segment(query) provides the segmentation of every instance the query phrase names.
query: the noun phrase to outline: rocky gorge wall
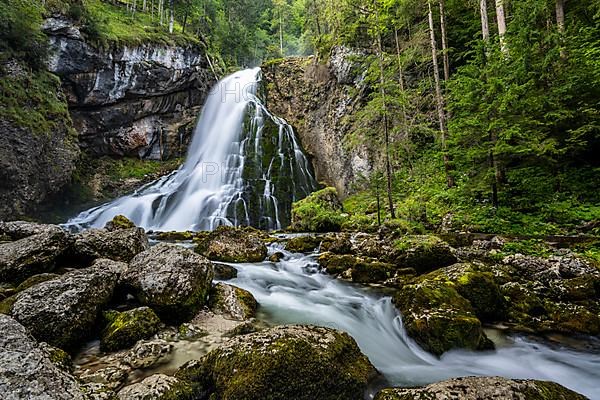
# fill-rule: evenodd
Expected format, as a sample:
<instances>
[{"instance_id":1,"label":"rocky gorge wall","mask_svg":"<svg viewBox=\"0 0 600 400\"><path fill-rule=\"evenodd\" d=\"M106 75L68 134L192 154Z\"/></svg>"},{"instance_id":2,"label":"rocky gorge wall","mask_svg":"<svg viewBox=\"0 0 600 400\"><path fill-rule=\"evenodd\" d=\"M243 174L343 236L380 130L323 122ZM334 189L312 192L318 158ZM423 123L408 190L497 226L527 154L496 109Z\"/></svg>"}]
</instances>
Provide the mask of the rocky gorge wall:
<instances>
[{"instance_id":1,"label":"rocky gorge wall","mask_svg":"<svg viewBox=\"0 0 600 400\"><path fill-rule=\"evenodd\" d=\"M55 16L46 20L42 29L49 37L51 54L48 64L49 70L61 78L63 89L66 95L74 126L79 134L80 147L90 154L97 156L132 156L148 159L162 160L183 155L189 141L193 125L203 102L214 82L201 44L171 45L149 43L133 45L111 45L107 48L99 48L87 42L80 33L79 27L66 18Z\"/></svg>"},{"instance_id":2,"label":"rocky gorge wall","mask_svg":"<svg viewBox=\"0 0 600 400\"><path fill-rule=\"evenodd\" d=\"M349 146L347 136L352 130L352 123L349 117L360 108L366 88L363 84L363 72L359 64L352 60L361 54L346 48L339 47L334 49L327 64L318 63L314 57L285 59L266 63L263 67L263 77L267 107L276 114L283 117L292 125L304 148L311 157L318 180L336 188L340 195L345 196L351 191L352 186L362 176L368 176L377 160L364 146Z\"/></svg>"}]
</instances>

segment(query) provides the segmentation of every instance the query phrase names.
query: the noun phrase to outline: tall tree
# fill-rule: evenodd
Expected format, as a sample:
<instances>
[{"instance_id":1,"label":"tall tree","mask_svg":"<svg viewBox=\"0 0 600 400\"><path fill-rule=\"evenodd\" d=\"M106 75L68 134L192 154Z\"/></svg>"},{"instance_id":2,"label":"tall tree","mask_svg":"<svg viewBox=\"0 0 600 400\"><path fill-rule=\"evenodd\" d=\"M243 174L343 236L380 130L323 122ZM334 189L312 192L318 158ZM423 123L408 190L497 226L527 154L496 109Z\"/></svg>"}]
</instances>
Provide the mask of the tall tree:
<instances>
[{"instance_id":1,"label":"tall tree","mask_svg":"<svg viewBox=\"0 0 600 400\"><path fill-rule=\"evenodd\" d=\"M174 25L174 0L170 0L170 10L169 29L169 33L173 33Z\"/></svg>"},{"instance_id":2,"label":"tall tree","mask_svg":"<svg viewBox=\"0 0 600 400\"><path fill-rule=\"evenodd\" d=\"M487 8L487 0L480 0L480 8L481 24L482 30L481 28L482 35L484 42L489 42L490 35L489 30L489 24Z\"/></svg>"},{"instance_id":3,"label":"tall tree","mask_svg":"<svg viewBox=\"0 0 600 400\"><path fill-rule=\"evenodd\" d=\"M450 77L450 66L448 50L447 38L446 25L446 21L445 0L439 0L440 20L440 28L443 60L444 72L444 78L447 83Z\"/></svg>"},{"instance_id":4,"label":"tall tree","mask_svg":"<svg viewBox=\"0 0 600 400\"><path fill-rule=\"evenodd\" d=\"M504 0L496 0L496 14L498 30L500 45L502 51L506 53L508 50L505 40L506 30L507 30L504 4Z\"/></svg>"},{"instance_id":5,"label":"tall tree","mask_svg":"<svg viewBox=\"0 0 600 400\"><path fill-rule=\"evenodd\" d=\"M454 180L451 174L450 160L447 147L448 131L443 97L440 80L435 32L435 28L431 0L428 0L428 16L431 48L433 64L433 69L435 89L436 105L438 115L441 138L441 144L443 156L443 160L445 169L447 186L450 188L454 186Z\"/></svg>"}]
</instances>

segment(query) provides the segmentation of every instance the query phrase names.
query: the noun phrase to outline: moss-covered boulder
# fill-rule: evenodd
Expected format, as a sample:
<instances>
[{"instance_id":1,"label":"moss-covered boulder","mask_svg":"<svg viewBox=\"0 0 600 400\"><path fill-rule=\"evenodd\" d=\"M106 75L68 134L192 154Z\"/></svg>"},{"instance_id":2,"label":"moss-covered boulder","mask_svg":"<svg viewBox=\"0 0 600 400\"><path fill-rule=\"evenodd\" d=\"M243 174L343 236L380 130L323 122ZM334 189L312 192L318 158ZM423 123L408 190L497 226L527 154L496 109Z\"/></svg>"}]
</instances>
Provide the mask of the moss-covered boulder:
<instances>
[{"instance_id":1,"label":"moss-covered boulder","mask_svg":"<svg viewBox=\"0 0 600 400\"><path fill-rule=\"evenodd\" d=\"M127 229L118 229L114 231L110 231L105 229L90 229L81 233L76 235L72 258L82 263L90 263L94 260L100 258L105 258L117 261L129 262L133 257L149 248L149 243L145 231L141 228L129 228Z\"/></svg>"},{"instance_id":2,"label":"moss-covered boulder","mask_svg":"<svg viewBox=\"0 0 600 400\"><path fill-rule=\"evenodd\" d=\"M292 205L292 222L289 230L296 232L336 232L340 230L345 218L342 213L342 205L338 197L336 189L328 186L327 188L320 190L297 202Z\"/></svg>"},{"instance_id":3,"label":"moss-covered boulder","mask_svg":"<svg viewBox=\"0 0 600 400\"><path fill-rule=\"evenodd\" d=\"M291 238L286 242L285 246L285 250L294 253L306 253L311 252L317 249L322 241L322 237L309 235L304 235Z\"/></svg>"},{"instance_id":4,"label":"moss-covered boulder","mask_svg":"<svg viewBox=\"0 0 600 400\"><path fill-rule=\"evenodd\" d=\"M73 271L54 279L40 283L16 295L10 310L10 314L30 331L35 338L41 341L45 341L54 346L67 350L71 349L85 340L92 331L102 308L111 300L118 278L117 274L105 269L91 267L86 269Z\"/></svg>"},{"instance_id":5,"label":"moss-covered boulder","mask_svg":"<svg viewBox=\"0 0 600 400\"><path fill-rule=\"evenodd\" d=\"M264 234L256 229L250 228L238 228L222 226L213 231L200 233L193 239L197 246L195 251L213 261L232 262L259 262L264 260L267 256L267 248L263 239Z\"/></svg>"},{"instance_id":6,"label":"moss-covered boulder","mask_svg":"<svg viewBox=\"0 0 600 400\"><path fill-rule=\"evenodd\" d=\"M179 388L180 382L177 378L161 374L156 374L148 377L140 382L127 386L120 390L117 394L119 400L166 400L185 399L182 392L175 396L175 391Z\"/></svg>"},{"instance_id":7,"label":"moss-covered boulder","mask_svg":"<svg viewBox=\"0 0 600 400\"><path fill-rule=\"evenodd\" d=\"M147 307L141 307L123 312L109 311L104 313L104 318L108 322L101 334L100 347L102 351L110 352L128 348L132 346L139 340L149 338L158 332L161 321L151 308Z\"/></svg>"},{"instance_id":8,"label":"moss-covered boulder","mask_svg":"<svg viewBox=\"0 0 600 400\"><path fill-rule=\"evenodd\" d=\"M381 283L394 276L396 271L395 266L386 263L375 261L360 261L351 270L351 278L353 282L362 283Z\"/></svg>"},{"instance_id":9,"label":"moss-covered boulder","mask_svg":"<svg viewBox=\"0 0 600 400\"><path fill-rule=\"evenodd\" d=\"M378 374L367 358L360 351L355 341L347 334L333 329L307 326L287 326L273 328L265 331L234 337L223 346L212 351L200 362L191 362L181 367L175 376L189 383L194 395L210 393L216 398L224 400L262 400L266 399L325 400L341 399L348 400L362 400L369 381Z\"/></svg>"},{"instance_id":10,"label":"moss-covered boulder","mask_svg":"<svg viewBox=\"0 0 600 400\"><path fill-rule=\"evenodd\" d=\"M214 278L220 280L228 280L236 278L238 273L237 269L235 267L225 264L217 263L213 263L214 273L215 274Z\"/></svg>"},{"instance_id":11,"label":"moss-covered boulder","mask_svg":"<svg viewBox=\"0 0 600 400\"><path fill-rule=\"evenodd\" d=\"M329 234L322 240L321 247L321 251L325 251L330 252L336 254L348 254L352 252L352 243L349 234L345 233L336 233L334 234Z\"/></svg>"},{"instance_id":12,"label":"moss-covered boulder","mask_svg":"<svg viewBox=\"0 0 600 400\"><path fill-rule=\"evenodd\" d=\"M326 269L327 273L334 275L338 275L350 269L355 267L362 260L352 255L338 255L331 253L327 252L320 255L318 261L320 266Z\"/></svg>"},{"instance_id":13,"label":"moss-covered boulder","mask_svg":"<svg viewBox=\"0 0 600 400\"><path fill-rule=\"evenodd\" d=\"M58 259L66 252L72 242L71 236L58 227L52 226L45 229L40 228L40 233L22 238L14 241L0 243L0 282L9 283L17 285L33 275L52 272L57 266Z\"/></svg>"},{"instance_id":14,"label":"moss-covered boulder","mask_svg":"<svg viewBox=\"0 0 600 400\"><path fill-rule=\"evenodd\" d=\"M393 244L393 256L397 264L406 267L413 268L419 273L424 273L439 268L445 267L456 263L457 259L453 253L451 248L448 244L437 237L432 235L417 235L415 236L405 236L397 240Z\"/></svg>"},{"instance_id":15,"label":"moss-covered boulder","mask_svg":"<svg viewBox=\"0 0 600 400\"><path fill-rule=\"evenodd\" d=\"M252 294L246 290L230 285L223 283L218 283L211 289L209 303L210 307L213 312L225 315L228 319L243 321L252 318L256 315L258 304L256 300Z\"/></svg>"},{"instance_id":16,"label":"moss-covered boulder","mask_svg":"<svg viewBox=\"0 0 600 400\"><path fill-rule=\"evenodd\" d=\"M493 346L483 331L481 322L476 316L473 308L467 299L461 296L451 282L424 279L412 284L404 285L396 294L393 299L396 306L402 314L403 322L409 336L426 350L439 356L450 349L463 348L474 350L488 349Z\"/></svg>"},{"instance_id":17,"label":"moss-covered boulder","mask_svg":"<svg viewBox=\"0 0 600 400\"><path fill-rule=\"evenodd\" d=\"M506 400L524 399L529 400L585 400L586 397L553 382L530 380L514 380L497 377L467 377L452 379L432 384L422 388L402 388L384 389L375 396L375 400L422 400L445 399L478 400L483 399Z\"/></svg>"},{"instance_id":18,"label":"moss-covered boulder","mask_svg":"<svg viewBox=\"0 0 600 400\"><path fill-rule=\"evenodd\" d=\"M178 232L180 231L169 231L167 232L159 232L156 236L157 239L167 241L188 241L194 239L194 233L190 231Z\"/></svg>"},{"instance_id":19,"label":"moss-covered boulder","mask_svg":"<svg viewBox=\"0 0 600 400\"><path fill-rule=\"evenodd\" d=\"M128 229L135 228L136 226L133 222L126 217L122 215L117 215L110 221L105 225L105 229L109 231L115 231L124 229Z\"/></svg>"},{"instance_id":20,"label":"moss-covered boulder","mask_svg":"<svg viewBox=\"0 0 600 400\"><path fill-rule=\"evenodd\" d=\"M125 290L131 292L141 304L151 307L164 320L168 322L181 322L191 317L206 304L214 275L212 262L188 249L172 244L161 243L139 254L131 261L127 270L121 277L121 281Z\"/></svg>"}]
</instances>

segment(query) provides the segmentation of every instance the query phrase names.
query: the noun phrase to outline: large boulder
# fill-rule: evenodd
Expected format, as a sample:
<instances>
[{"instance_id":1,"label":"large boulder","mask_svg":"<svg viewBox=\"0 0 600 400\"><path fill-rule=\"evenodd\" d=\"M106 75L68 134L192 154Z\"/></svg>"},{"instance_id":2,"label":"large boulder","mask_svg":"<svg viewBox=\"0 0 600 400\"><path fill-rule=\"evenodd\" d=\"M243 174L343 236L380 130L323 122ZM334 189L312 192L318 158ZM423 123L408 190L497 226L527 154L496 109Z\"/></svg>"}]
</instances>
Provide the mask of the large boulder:
<instances>
[{"instance_id":1,"label":"large boulder","mask_svg":"<svg viewBox=\"0 0 600 400\"><path fill-rule=\"evenodd\" d=\"M39 228L40 232L11 242L0 243L0 282L9 282L15 284L19 284L27 278L40 273L51 272L56 268L58 259L67 249L71 243L69 235L58 227ZM17 229L11 231L16 239L22 234L35 232L29 229L27 233L24 227L21 231Z\"/></svg>"},{"instance_id":2,"label":"large boulder","mask_svg":"<svg viewBox=\"0 0 600 400\"><path fill-rule=\"evenodd\" d=\"M361 352L356 343L348 334L333 329L307 326L286 326L273 328L265 331L234 337L223 346L216 349L203 358L202 362L191 362L181 367L175 376L189 384L189 391L193 394L204 394L213 392L212 396L224 400L260 400L267 399L324 400L335 399L356 400L363 399L367 385L377 374L376 370Z\"/></svg>"},{"instance_id":3,"label":"large boulder","mask_svg":"<svg viewBox=\"0 0 600 400\"><path fill-rule=\"evenodd\" d=\"M60 277L40 283L18 294L10 309L11 315L28 329L36 339L64 349L69 349L78 344L87 337L93 328L101 310L111 299L117 280L117 274L106 269L94 268L89 268L68 273Z\"/></svg>"},{"instance_id":4,"label":"large boulder","mask_svg":"<svg viewBox=\"0 0 600 400\"><path fill-rule=\"evenodd\" d=\"M51 231L62 230L59 226L55 225L43 224L25 221L0 221L0 237L2 237L6 240L12 241L22 239L31 236Z\"/></svg>"},{"instance_id":5,"label":"large boulder","mask_svg":"<svg viewBox=\"0 0 600 400\"><path fill-rule=\"evenodd\" d=\"M419 400L442 399L478 400L482 399L491 400L515 400L519 399L534 400L583 400L587 398L554 382L531 380L513 380L497 377L466 377L452 379L432 384L422 388L404 388L384 389L376 395L375 400Z\"/></svg>"},{"instance_id":6,"label":"large boulder","mask_svg":"<svg viewBox=\"0 0 600 400\"><path fill-rule=\"evenodd\" d=\"M105 318L108 322L101 335L100 348L104 351L114 351L131 347L139 340L148 338L157 333L161 322L157 315L149 307L142 307L122 312L113 311L105 312Z\"/></svg>"},{"instance_id":7,"label":"large boulder","mask_svg":"<svg viewBox=\"0 0 600 400\"><path fill-rule=\"evenodd\" d=\"M163 320L171 322L179 322L191 317L206 303L214 273L212 263L205 258L188 249L175 245L162 243L154 246L150 249L139 254L131 261L127 270L121 277L122 283L141 303L154 309Z\"/></svg>"},{"instance_id":8,"label":"large boulder","mask_svg":"<svg viewBox=\"0 0 600 400\"><path fill-rule=\"evenodd\" d=\"M252 228L237 228L222 226L213 231L200 234L194 239L197 245L196 251L211 260L227 262L259 262L264 260L267 256L267 248L262 238L262 233Z\"/></svg>"},{"instance_id":9,"label":"large boulder","mask_svg":"<svg viewBox=\"0 0 600 400\"><path fill-rule=\"evenodd\" d=\"M146 378L142 381L125 387L118 392L118 400L173 400L172 394L174 391L180 384L178 379L174 377L161 374L156 374Z\"/></svg>"},{"instance_id":10,"label":"large boulder","mask_svg":"<svg viewBox=\"0 0 600 400\"><path fill-rule=\"evenodd\" d=\"M473 308L469 302L457 292L453 284L426 279L412 284L405 285L394 295L394 303L402 314L403 322L408 334L420 345L426 350L436 355L440 355L449 350L456 348L465 348L475 350L493 348L493 344L487 338L483 331L481 322L476 316Z\"/></svg>"},{"instance_id":11,"label":"large boulder","mask_svg":"<svg viewBox=\"0 0 600 400\"><path fill-rule=\"evenodd\" d=\"M75 379L55 365L46 351L30 336L25 327L9 316L0 315L0 397L5 399L52 400L83 400L84 398Z\"/></svg>"},{"instance_id":12,"label":"large boulder","mask_svg":"<svg viewBox=\"0 0 600 400\"><path fill-rule=\"evenodd\" d=\"M149 248L149 243L145 231L141 228L130 228L126 229L119 229L110 231L106 229L91 229L76 235L74 246L73 255L76 259L85 262L90 262L99 258L106 258L118 261L129 262L133 257Z\"/></svg>"},{"instance_id":13,"label":"large boulder","mask_svg":"<svg viewBox=\"0 0 600 400\"><path fill-rule=\"evenodd\" d=\"M393 255L397 264L404 267L413 268L419 273L424 273L439 268L445 267L456 263L457 259L453 253L451 247L445 242L435 236L429 235L418 235L414 236L406 236L399 239L394 242L393 251Z\"/></svg>"},{"instance_id":14,"label":"large boulder","mask_svg":"<svg viewBox=\"0 0 600 400\"><path fill-rule=\"evenodd\" d=\"M223 283L218 283L211 289L210 300L210 307L213 312L223 314L229 319L243 321L255 317L258 304L256 300L252 294L246 290L230 285Z\"/></svg>"},{"instance_id":15,"label":"large boulder","mask_svg":"<svg viewBox=\"0 0 600 400\"><path fill-rule=\"evenodd\" d=\"M323 238L318 236L308 235L304 235L300 236L294 237L288 240L285 245L285 250L294 253L307 253L316 250L319 246Z\"/></svg>"}]
</instances>

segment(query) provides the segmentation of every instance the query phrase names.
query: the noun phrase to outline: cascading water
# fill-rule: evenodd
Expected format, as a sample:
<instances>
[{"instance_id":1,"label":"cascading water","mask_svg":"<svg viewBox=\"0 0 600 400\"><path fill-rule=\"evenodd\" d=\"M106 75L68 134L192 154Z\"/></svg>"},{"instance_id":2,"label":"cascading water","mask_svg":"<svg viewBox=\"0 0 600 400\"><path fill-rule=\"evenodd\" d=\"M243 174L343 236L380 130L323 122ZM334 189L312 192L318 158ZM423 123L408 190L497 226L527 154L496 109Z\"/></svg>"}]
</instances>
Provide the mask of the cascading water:
<instances>
[{"instance_id":1,"label":"cascading water","mask_svg":"<svg viewBox=\"0 0 600 400\"><path fill-rule=\"evenodd\" d=\"M66 225L83 228L103 226L117 215L125 215L139 226L154 230L211 230L220 225L249 225L264 229L280 229L288 224L292 202L305 197L317 188L311 167L296 139L292 128L282 119L271 114L256 95L260 79L260 68L239 71L219 82L209 95L196 127L185 163L175 172L139 189L135 193L81 213Z\"/></svg>"},{"instance_id":2,"label":"cascading water","mask_svg":"<svg viewBox=\"0 0 600 400\"><path fill-rule=\"evenodd\" d=\"M285 253L285 259L275 264L268 262L258 264L234 264L238 271L237 278L227 282L251 292L260 304L264 318L278 324L305 323L331 327L348 332L357 342L362 350L392 385L405 386L421 385L459 376L501 376L518 379L537 379L554 381L596 400L600 400L600 354L573 350L531 341L521 337L510 338L495 351L481 352L458 350L447 352L440 358L435 357L423 350L408 337L402 325L401 317L389 298L373 295L363 288L340 281L319 271L314 255L292 254L280 248L272 247L270 252L279 251Z\"/></svg>"}]
</instances>

